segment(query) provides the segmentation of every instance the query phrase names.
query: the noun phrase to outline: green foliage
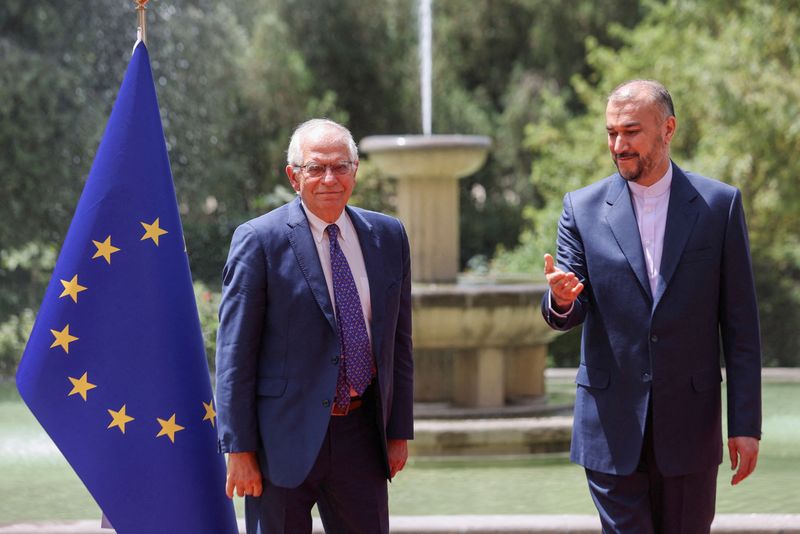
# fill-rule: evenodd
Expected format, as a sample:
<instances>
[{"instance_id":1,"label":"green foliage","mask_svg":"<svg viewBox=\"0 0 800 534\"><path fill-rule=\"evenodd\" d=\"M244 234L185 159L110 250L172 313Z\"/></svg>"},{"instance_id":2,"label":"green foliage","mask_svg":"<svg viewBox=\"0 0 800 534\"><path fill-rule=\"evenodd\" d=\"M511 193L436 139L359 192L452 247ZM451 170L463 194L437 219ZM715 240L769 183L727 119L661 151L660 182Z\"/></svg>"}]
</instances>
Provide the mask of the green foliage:
<instances>
[{"instance_id":1,"label":"green foliage","mask_svg":"<svg viewBox=\"0 0 800 534\"><path fill-rule=\"evenodd\" d=\"M219 305L221 294L211 290L204 284L200 282L194 282L194 290L203 337L205 351L210 371L213 377L215 366L216 336L219 323L218 316Z\"/></svg>"},{"instance_id":2,"label":"green foliage","mask_svg":"<svg viewBox=\"0 0 800 534\"><path fill-rule=\"evenodd\" d=\"M467 10L462 0L434 1L434 75L433 130L438 133L461 133L490 135L494 144L487 163L481 171L461 181L461 264L466 265L473 256L491 257L498 245L505 249L516 247L524 222L523 211L526 206L539 206L541 199L534 185L523 178L530 174L533 156L523 145L526 125L540 121L547 93L562 93L569 109L581 106L567 86L571 76L588 70L584 42L588 36L613 47L619 40L608 32L609 22L615 22L621 27L630 27L640 19L639 0L612 0L600 3L589 0L473 0Z\"/></svg>"},{"instance_id":3,"label":"green foliage","mask_svg":"<svg viewBox=\"0 0 800 534\"><path fill-rule=\"evenodd\" d=\"M18 248L8 248L0 250L0 278L3 282L4 291L0 291L0 323L4 322L7 318L30 307L41 298L43 290L50 278L51 271L55 264L57 251L53 245L31 241Z\"/></svg>"},{"instance_id":4,"label":"green foliage","mask_svg":"<svg viewBox=\"0 0 800 534\"><path fill-rule=\"evenodd\" d=\"M563 194L614 171L604 143L603 120L606 94L619 83L630 78L655 78L669 87L676 105L678 129L672 145L673 158L684 168L729 182L742 190L748 219L762 322L765 363L797 366L800 361L800 294L794 282L800 273L800 185L796 177L800 166L800 87L796 82L800 74L800 15L789 0L765 3L754 0L732 2L671 2L665 5L649 2L649 13L633 31L616 28L613 33L625 44L617 50L602 46L592 39L588 40L590 75L574 77L573 86L587 111L574 114L563 100L554 99L552 109L529 130L527 142L534 154L532 181L543 198L542 210L527 212L528 226L519 249L499 256L495 267L500 270L526 268L537 271L541 268L541 253L553 250L556 224Z\"/></svg>"},{"instance_id":5,"label":"green foliage","mask_svg":"<svg viewBox=\"0 0 800 534\"><path fill-rule=\"evenodd\" d=\"M4 253L34 246L57 247L63 240L117 92L135 40L135 16L132 2L124 0L98 0L72 9L51 0L11 0L0 4L0 144L5 152L0 161L0 194L3 198L0 231L0 248ZM247 117L235 88L239 56L244 44L244 33L224 3L177 1L151 3L148 38L151 60L174 177L190 247L197 250L215 250L216 243L196 242L197 236L218 239L219 231L202 231L210 224L226 225L226 212L238 220L254 192L243 185L249 178L249 151L241 146L242 117ZM22 263L15 268L0 268L0 322L22 309L38 305L48 278L37 268ZM215 276L219 271L220 257L213 257Z\"/></svg>"},{"instance_id":6,"label":"green foliage","mask_svg":"<svg viewBox=\"0 0 800 534\"><path fill-rule=\"evenodd\" d=\"M800 313L798 239L798 83L797 9L790 0L762 4L756 1L553 0L441 0L434 1L433 132L489 135L494 143L484 169L461 181L461 264L483 270L499 248L494 270L540 273L542 253L552 249L563 193L613 172L603 141L604 95L618 82L631 77L659 77L672 91L678 107L679 131L673 145L676 160L686 167L741 186L751 227L768 362L786 362L797 354ZM198 282L216 289L233 227L294 197L283 170L289 136L296 124L314 115L346 122L357 141L367 135L416 133L420 130L416 0L161 0L149 3L148 39L151 59L193 274ZM6 324L39 304L57 248L65 234L127 64L134 38L135 17L131 0L97 0L72 7L56 0L7 0L0 3L0 211L0 288L0 323ZM395 186L364 159L353 203L392 213Z\"/></svg>"},{"instance_id":7,"label":"green foliage","mask_svg":"<svg viewBox=\"0 0 800 534\"><path fill-rule=\"evenodd\" d=\"M34 311L25 308L19 315L13 315L7 318L4 322L0 323L0 377L13 375L22 356L25 346L30 335L35 317Z\"/></svg>"}]
</instances>

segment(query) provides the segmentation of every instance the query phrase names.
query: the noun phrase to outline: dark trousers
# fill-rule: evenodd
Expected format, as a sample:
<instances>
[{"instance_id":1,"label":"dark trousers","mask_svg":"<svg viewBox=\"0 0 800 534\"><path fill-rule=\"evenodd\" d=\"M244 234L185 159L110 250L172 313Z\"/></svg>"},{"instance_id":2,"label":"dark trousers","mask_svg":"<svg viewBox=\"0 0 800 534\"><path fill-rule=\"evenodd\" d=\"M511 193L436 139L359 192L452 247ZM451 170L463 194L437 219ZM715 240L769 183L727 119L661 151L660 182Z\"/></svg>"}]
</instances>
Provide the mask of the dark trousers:
<instances>
[{"instance_id":1,"label":"dark trousers","mask_svg":"<svg viewBox=\"0 0 800 534\"><path fill-rule=\"evenodd\" d=\"M245 497L245 516L248 534L310 534L312 530L311 509L316 502L326 533L331 534L389 534L388 497L386 471L376 418L375 398L365 393L364 405L345 416L332 416L318 457L306 480L296 488L283 488L275 486L265 478L261 498Z\"/></svg>"},{"instance_id":2,"label":"dark trousers","mask_svg":"<svg viewBox=\"0 0 800 534\"><path fill-rule=\"evenodd\" d=\"M717 464L705 471L682 476L668 477L661 474L655 459L652 432L652 415L648 414L641 458L637 470L629 475L612 475L587 469L586 473L592 498L598 510L604 533L658 534L708 534L715 512L716 484L718 469Z\"/></svg>"}]
</instances>

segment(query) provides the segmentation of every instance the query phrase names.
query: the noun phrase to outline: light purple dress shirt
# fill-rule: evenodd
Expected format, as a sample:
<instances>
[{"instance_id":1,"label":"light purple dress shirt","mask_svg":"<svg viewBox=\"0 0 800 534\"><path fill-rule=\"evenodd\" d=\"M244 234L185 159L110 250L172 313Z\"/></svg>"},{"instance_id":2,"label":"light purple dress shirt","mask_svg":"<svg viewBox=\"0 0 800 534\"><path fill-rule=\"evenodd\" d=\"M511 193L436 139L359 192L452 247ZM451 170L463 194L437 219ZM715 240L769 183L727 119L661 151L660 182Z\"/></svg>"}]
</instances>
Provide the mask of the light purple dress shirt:
<instances>
[{"instance_id":1,"label":"light purple dress shirt","mask_svg":"<svg viewBox=\"0 0 800 534\"><path fill-rule=\"evenodd\" d=\"M651 295L655 295L660 277L660 268L663 250L663 245L672 177L672 166L670 165L666 173L659 181L648 187L642 186L633 182L628 182L628 186L632 194L632 199L647 269L647 273L651 290Z\"/></svg>"}]
</instances>

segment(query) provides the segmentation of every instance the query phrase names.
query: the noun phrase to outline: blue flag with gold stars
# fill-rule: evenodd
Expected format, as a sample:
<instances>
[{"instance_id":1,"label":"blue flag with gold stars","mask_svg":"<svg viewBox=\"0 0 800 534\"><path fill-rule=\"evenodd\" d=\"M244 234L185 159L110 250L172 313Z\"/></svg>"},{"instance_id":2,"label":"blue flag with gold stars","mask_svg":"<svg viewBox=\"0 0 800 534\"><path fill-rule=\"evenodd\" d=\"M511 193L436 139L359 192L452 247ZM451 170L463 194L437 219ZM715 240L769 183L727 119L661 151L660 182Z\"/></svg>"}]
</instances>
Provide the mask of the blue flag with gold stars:
<instances>
[{"instance_id":1,"label":"blue flag with gold stars","mask_svg":"<svg viewBox=\"0 0 800 534\"><path fill-rule=\"evenodd\" d=\"M19 393L90 492L117 533L225 534L238 532L232 503L225 495L225 459L217 452L214 403L190 272L147 50L141 43L134 52L16 375Z\"/></svg>"}]
</instances>

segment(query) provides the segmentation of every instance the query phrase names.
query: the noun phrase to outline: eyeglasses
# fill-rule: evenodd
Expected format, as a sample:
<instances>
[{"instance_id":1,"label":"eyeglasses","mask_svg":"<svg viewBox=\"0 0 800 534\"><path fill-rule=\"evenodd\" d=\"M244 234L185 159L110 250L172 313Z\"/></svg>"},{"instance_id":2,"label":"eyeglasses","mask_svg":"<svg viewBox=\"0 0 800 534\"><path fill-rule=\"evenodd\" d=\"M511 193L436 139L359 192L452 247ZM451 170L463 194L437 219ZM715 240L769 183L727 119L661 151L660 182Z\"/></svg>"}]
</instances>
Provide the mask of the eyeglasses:
<instances>
[{"instance_id":1,"label":"eyeglasses","mask_svg":"<svg viewBox=\"0 0 800 534\"><path fill-rule=\"evenodd\" d=\"M314 162L310 162L304 165L293 165L297 169L303 169L307 176L314 178L318 178L323 176L326 174L326 170L328 167L335 176L343 176L349 174L354 163L350 161L343 161L327 165Z\"/></svg>"}]
</instances>

